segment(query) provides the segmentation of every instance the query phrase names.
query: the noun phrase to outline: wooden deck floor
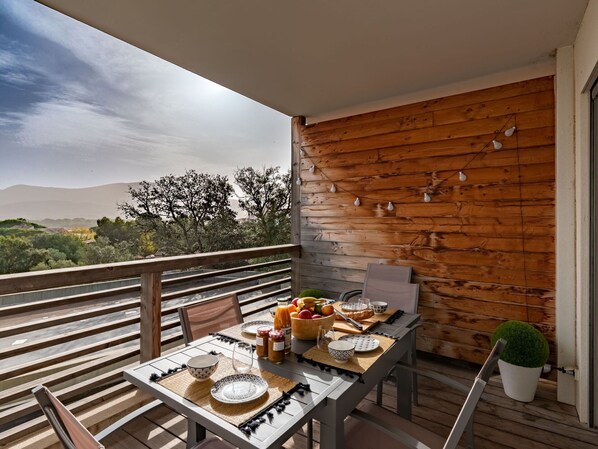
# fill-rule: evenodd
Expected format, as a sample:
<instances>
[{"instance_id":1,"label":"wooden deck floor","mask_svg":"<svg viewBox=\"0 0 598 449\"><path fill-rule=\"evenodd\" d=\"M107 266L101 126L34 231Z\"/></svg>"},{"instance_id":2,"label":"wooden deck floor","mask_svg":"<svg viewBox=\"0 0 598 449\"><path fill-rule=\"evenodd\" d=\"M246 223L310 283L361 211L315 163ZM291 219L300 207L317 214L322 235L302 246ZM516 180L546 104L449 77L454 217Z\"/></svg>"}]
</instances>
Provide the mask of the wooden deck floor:
<instances>
[{"instance_id":1,"label":"wooden deck floor","mask_svg":"<svg viewBox=\"0 0 598 449\"><path fill-rule=\"evenodd\" d=\"M505 396L500 383L500 377L496 375L485 389L485 398L479 403L475 418L476 448L481 449L574 449L598 448L598 432L579 424L574 407L556 402L556 388L553 382L541 381L535 400L530 404L519 403ZM138 449L165 449L169 448L184 449L187 431L185 418L162 406L133 421L103 442L109 448ZM448 390L440 384L432 380L419 378L419 405L413 408L414 421L441 435L447 435L464 399L462 395ZM438 360L420 357L419 362L420 367L432 369L448 375L469 385L477 372L472 369L445 363ZM301 449L306 447L305 432L299 432L284 445L288 449ZM391 408L395 401L393 384L386 384L384 392L384 404ZM365 400L374 401L376 392L372 392ZM314 430L316 443L319 439L317 422Z\"/></svg>"}]
</instances>

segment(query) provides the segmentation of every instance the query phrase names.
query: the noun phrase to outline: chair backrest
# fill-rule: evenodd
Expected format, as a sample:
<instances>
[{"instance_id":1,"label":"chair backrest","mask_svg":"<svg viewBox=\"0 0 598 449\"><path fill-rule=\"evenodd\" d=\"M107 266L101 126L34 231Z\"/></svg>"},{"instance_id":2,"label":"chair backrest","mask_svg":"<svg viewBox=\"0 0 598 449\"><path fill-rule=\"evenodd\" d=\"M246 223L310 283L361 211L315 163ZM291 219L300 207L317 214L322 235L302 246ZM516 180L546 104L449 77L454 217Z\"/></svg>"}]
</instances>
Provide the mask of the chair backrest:
<instances>
[{"instance_id":1,"label":"chair backrest","mask_svg":"<svg viewBox=\"0 0 598 449\"><path fill-rule=\"evenodd\" d=\"M490 376L494 370L502 352L506 344L506 340L499 339L495 344L474 382L463 406L442 449L453 449L457 447L463 433L472 420L478 402L488 381Z\"/></svg>"},{"instance_id":2,"label":"chair backrest","mask_svg":"<svg viewBox=\"0 0 598 449\"><path fill-rule=\"evenodd\" d=\"M477 377L478 377L487 382L494 371L501 355L506 345L506 340L500 338L495 344L489 355L480 370Z\"/></svg>"},{"instance_id":3,"label":"chair backrest","mask_svg":"<svg viewBox=\"0 0 598 449\"><path fill-rule=\"evenodd\" d=\"M376 264L370 263L367 268L362 295L373 301L384 301L388 303L391 308L402 310L408 313L417 313L418 306L419 284L410 284L412 268L404 266L399 266Z\"/></svg>"},{"instance_id":4,"label":"chair backrest","mask_svg":"<svg viewBox=\"0 0 598 449\"><path fill-rule=\"evenodd\" d=\"M187 344L212 332L216 332L220 330L243 322L243 319L239 303L236 294L229 294L215 298L204 299L194 303L178 308L185 344Z\"/></svg>"},{"instance_id":5,"label":"chair backrest","mask_svg":"<svg viewBox=\"0 0 598 449\"><path fill-rule=\"evenodd\" d=\"M99 443L93 436L77 419L44 385L38 385L32 391L42 410L55 431L62 445L67 449L104 449L104 446Z\"/></svg>"}]
</instances>

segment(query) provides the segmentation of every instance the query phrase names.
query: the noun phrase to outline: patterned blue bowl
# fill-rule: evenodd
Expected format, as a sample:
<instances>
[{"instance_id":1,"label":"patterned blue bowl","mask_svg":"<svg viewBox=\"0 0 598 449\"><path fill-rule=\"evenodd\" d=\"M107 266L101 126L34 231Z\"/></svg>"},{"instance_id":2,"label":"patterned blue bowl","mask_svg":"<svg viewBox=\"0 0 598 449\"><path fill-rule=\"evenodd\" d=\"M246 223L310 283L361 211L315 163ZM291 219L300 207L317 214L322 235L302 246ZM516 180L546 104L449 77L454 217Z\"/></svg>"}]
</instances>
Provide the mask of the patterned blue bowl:
<instances>
[{"instance_id":1,"label":"patterned blue bowl","mask_svg":"<svg viewBox=\"0 0 598 449\"><path fill-rule=\"evenodd\" d=\"M202 381L206 380L215 372L218 365L219 359L217 355L207 354L193 357L188 361L187 366L188 372L196 379Z\"/></svg>"},{"instance_id":2,"label":"patterned blue bowl","mask_svg":"<svg viewBox=\"0 0 598 449\"><path fill-rule=\"evenodd\" d=\"M328 343L328 350L330 354L336 361L340 363L344 363L348 361L354 354L355 350L355 346L353 342L342 340L336 340Z\"/></svg>"}]
</instances>

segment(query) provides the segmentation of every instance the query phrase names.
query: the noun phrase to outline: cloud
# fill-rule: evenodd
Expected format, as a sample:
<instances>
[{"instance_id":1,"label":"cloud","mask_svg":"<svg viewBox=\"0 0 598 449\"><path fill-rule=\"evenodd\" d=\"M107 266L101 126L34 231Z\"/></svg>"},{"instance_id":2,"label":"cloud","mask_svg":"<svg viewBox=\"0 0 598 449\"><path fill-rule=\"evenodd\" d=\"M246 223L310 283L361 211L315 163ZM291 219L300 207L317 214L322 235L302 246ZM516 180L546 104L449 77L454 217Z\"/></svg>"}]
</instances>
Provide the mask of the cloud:
<instances>
[{"instance_id":1,"label":"cloud","mask_svg":"<svg viewBox=\"0 0 598 449\"><path fill-rule=\"evenodd\" d=\"M15 43L8 50L0 51L0 79L17 87L35 86L39 91L26 108L0 116L0 129L11 129L10 138L24 147L84 161L97 157L112 158L112 165L118 165L119 173L127 173L126 181L137 179L152 179L170 173L181 173L189 167L208 172L230 174L236 167L245 166L279 165L285 168L290 165L290 121L288 117L165 61L34 2L18 0L1 0L0 14L6 14L20 27L35 36L40 46ZM99 183L101 173L96 173L98 181L91 181L88 176L80 181L84 184ZM65 171L64 177L77 177L81 174ZM56 160L54 170L67 170ZM51 48L48 55L40 54L41 49Z\"/></svg>"}]
</instances>

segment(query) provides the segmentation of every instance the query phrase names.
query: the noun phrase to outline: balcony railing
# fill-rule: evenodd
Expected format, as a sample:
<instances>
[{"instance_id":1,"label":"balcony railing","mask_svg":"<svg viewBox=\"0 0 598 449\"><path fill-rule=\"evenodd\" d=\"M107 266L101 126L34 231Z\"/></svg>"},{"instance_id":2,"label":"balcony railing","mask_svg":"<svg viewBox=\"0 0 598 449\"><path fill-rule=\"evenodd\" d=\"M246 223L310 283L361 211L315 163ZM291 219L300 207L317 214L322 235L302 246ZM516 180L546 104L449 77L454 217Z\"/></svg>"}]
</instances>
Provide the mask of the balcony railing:
<instances>
[{"instance_id":1,"label":"balcony railing","mask_svg":"<svg viewBox=\"0 0 598 449\"><path fill-rule=\"evenodd\" d=\"M0 319L0 447L11 444L39 430L43 435L36 440L37 447L45 447L43 429L47 426L30 394L31 388L40 383L47 385L76 413L107 403L117 404L108 415L85 424L97 431L149 400L140 393L132 393L132 387L121 378L125 367L156 357L163 351L183 344L177 309L182 303L228 292L237 293L244 317L259 313L271 307L273 298L291 296L291 258L263 261L249 260L282 255L299 256L300 245L283 245L269 247L181 256L47 271L0 276ZM71 286L82 286L63 294L60 290ZM224 264L233 268L216 269L208 267ZM48 431L46 437L50 445L53 436Z\"/></svg>"}]
</instances>

